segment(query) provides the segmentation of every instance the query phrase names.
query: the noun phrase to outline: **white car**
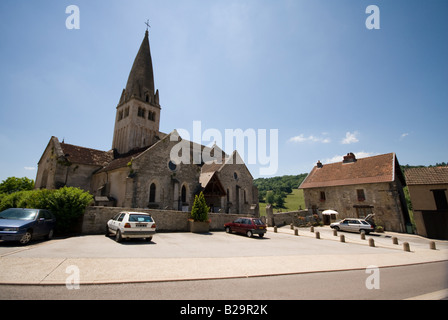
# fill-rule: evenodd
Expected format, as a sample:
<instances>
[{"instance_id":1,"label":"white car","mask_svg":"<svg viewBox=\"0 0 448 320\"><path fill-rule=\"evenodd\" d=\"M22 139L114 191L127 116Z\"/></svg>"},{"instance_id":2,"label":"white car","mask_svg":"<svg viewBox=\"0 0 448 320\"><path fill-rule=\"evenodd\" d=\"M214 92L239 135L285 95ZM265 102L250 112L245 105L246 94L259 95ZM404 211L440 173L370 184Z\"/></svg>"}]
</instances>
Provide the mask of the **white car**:
<instances>
[{"instance_id":1,"label":"white car","mask_svg":"<svg viewBox=\"0 0 448 320\"><path fill-rule=\"evenodd\" d=\"M331 228L338 230L354 232L358 232L360 233L363 231L367 234L374 231L374 226L370 224L370 223L363 219L353 218L346 218L338 222L332 223L330 225Z\"/></svg>"},{"instance_id":2,"label":"white car","mask_svg":"<svg viewBox=\"0 0 448 320\"><path fill-rule=\"evenodd\" d=\"M137 212L120 212L115 216L107 222L106 232L106 236L115 235L115 240L120 243L122 239L139 238L146 238L147 241L151 241L153 236L156 232L156 224L151 215L147 213Z\"/></svg>"}]
</instances>

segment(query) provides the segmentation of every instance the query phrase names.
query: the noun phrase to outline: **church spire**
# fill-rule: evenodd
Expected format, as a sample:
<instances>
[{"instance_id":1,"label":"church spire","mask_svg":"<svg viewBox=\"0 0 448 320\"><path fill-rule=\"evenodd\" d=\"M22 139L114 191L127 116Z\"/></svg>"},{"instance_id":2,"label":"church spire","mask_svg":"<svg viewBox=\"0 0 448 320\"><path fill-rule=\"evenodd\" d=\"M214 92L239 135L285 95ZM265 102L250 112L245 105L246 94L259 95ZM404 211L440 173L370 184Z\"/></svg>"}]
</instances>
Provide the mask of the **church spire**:
<instances>
[{"instance_id":1,"label":"church spire","mask_svg":"<svg viewBox=\"0 0 448 320\"><path fill-rule=\"evenodd\" d=\"M126 87L120 100L120 104L134 97L144 101L158 105L158 100L157 102L154 82L153 69L149 41L149 33L146 29L145 35L130 72Z\"/></svg>"},{"instance_id":2,"label":"church spire","mask_svg":"<svg viewBox=\"0 0 448 320\"><path fill-rule=\"evenodd\" d=\"M152 61L151 56L149 42L149 33L147 29L145 35L129 75L126 87L123 91L119 102L117 106L113 140L112 147L117 153L121 155L150 146L157 142L160 135L159 129L161 108L159 102L159 92L155 91ZM149 22L147 26L149 29Z\"/></svg>"}]
</instances>

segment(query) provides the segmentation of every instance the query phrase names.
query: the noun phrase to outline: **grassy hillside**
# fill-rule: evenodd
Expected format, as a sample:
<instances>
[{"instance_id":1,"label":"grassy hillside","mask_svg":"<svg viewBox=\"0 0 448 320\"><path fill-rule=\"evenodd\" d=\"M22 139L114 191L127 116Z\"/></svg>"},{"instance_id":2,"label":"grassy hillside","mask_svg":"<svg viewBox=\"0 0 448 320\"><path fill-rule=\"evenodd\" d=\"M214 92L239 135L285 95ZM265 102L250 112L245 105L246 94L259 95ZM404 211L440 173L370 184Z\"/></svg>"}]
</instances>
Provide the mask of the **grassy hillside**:
<instances>
[{"instance_id":1,"label":"grassy hillside","mask_svg":"<svg viewBox=\"0 0 448 320\"><path fill-rule=\"evenodd\" d=\"M274 209L274 212L278 212L280 210L283 212L293 211L297 210L301 207L303 209L305 209L305 203L304 201L303 190L295 189L292 190L292 193L291 193L286 196L285 203L285 208L279 209ZM267 204L263 202L259 202L260 210L260 215L265 217L266 213L266 206Z\"/></svg>"}]
</instances>

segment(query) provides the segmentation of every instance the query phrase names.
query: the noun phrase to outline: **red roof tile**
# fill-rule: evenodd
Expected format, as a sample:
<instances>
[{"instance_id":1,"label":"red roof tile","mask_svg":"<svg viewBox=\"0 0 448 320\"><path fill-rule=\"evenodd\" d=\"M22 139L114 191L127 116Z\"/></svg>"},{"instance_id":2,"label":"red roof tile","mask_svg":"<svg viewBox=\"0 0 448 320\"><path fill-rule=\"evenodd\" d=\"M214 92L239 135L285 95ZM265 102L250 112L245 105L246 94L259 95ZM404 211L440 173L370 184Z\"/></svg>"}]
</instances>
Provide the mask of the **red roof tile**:
<instances>
[{"instance_id":1,"label":"red roof tile","mask_svg":"<svg viewBox=\"0 0 448 320\"><path fill-rule=\"evenodd\" d=\"M412 168L405 170L405 174L408 185L418 185L441 184L448 184L448 167L426 167Z\"/></svg>"},{"instance_id":2,"label":"red roof tile","mask_svg":"<svg viewBox=\"0 0 448 320\"><path fill-rule=\"evenodd\" d=\"M72 163L80 164L84 164L96 166L104 166L108 164L113 159L113 155L111 152L107 152L98 150L81 147L64 143L60 143L61 148L64 155L67 160Z\"/></svg>"},{"instance_id":3,"label":"red roof tile","mask_svg":"<svg viewBox=\"0 0 448 320\"><path fill-rule=\"evenodd\" d=\"M320 168L315 166L300 187L301 189L321 187L338 186L358 184L364 184L388 182L394 181L396 176L396 170L400 170L399 165L394 153L387 154L358 159L354 162L350 163L345 163L341 162L329 164L325 164ZM400 179L402 178L400 173Z\"/></svg>"}]
</instances>

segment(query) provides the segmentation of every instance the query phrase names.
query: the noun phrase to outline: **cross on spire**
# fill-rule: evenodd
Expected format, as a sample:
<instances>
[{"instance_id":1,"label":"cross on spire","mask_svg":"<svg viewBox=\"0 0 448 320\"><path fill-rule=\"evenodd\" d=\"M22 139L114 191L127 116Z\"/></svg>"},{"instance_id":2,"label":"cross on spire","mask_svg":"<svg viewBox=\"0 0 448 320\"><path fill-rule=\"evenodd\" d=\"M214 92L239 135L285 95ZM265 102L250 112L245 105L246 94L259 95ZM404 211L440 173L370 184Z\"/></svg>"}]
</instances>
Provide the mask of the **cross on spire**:
<instances>
[{"instance_id":1,"label":"cross on spire","mask_svg":"<svg viewBox=\"0 0 448 320\"><path fill-rule=\"evenodd\" d=\"M149 25L149 18L145 23L147 27L146 31L148 31L148 28L152 27Z\"/></svg>"}]
</instances>

